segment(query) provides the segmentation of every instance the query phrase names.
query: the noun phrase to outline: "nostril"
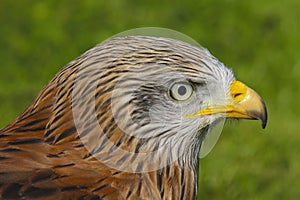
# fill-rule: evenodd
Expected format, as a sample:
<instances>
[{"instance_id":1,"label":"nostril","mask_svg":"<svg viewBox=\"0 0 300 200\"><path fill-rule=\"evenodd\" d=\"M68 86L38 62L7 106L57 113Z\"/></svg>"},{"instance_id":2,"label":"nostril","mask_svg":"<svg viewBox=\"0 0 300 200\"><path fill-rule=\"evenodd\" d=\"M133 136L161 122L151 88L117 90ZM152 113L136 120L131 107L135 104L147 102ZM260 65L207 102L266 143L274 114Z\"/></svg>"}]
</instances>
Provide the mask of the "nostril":
<instances>
[{"instance_id":1,"label":"nostril","mask_svg":"<svg viewBox=\"0 0 300 200\"><path fill-rule=\"evenodd\" d=\"M244 93L237 93L232 96L235 98L236 98Z\"/></svg>"},{"instance_id":2,"label":"nostril","mask_svg":"<svg viewBox=\"0 0 300 200\"><path fill-rule=\"evenodd\" d=\"M244 99L248 93L248 87L242 83L238 81L234 80L230 87L230 94L234 103L238 103L243 100L244 100Z\"/></svg>"}]
</instances>

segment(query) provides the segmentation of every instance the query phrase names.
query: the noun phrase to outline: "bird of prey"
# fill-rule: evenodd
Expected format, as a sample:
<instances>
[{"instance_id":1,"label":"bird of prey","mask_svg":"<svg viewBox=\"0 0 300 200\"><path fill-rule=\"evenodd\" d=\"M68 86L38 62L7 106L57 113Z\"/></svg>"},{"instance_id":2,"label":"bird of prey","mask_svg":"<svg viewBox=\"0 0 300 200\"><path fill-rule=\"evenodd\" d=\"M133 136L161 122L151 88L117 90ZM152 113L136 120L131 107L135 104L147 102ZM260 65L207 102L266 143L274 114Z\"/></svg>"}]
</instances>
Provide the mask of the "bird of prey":
<instances>
[{"instance_id":1,"label":"bird of prey","mask_svg":"<svg viewBox=\"0 0 300 200\"><path fill-rule=\"evenodd\" d=\"M236 79L232 71L210 54L208 50L174 39L150 36L124 36L110 39L89 50L60 70L57 74L44 88L23 113L0 131L0 199L161 199L197 199L197 180L200 146L211 128L223 118L242 119L260 119L264 128L267 121L267 114L264 102L255 91Z\"/></svg>"}]
</instances>

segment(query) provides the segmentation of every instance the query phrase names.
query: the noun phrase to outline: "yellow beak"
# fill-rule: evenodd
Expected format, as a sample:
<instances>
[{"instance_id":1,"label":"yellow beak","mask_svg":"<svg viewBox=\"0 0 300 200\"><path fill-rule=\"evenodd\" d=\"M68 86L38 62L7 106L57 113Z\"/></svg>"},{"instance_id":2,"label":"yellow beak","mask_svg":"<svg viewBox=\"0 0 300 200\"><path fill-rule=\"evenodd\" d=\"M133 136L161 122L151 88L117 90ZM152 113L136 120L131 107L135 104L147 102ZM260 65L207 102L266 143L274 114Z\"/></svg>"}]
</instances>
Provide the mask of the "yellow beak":
<instances>
[{"instance_id":1,"label":"yellow beak","mask_svg":"<svg viewBox=\"0 0 300 200\"><path fill-rule=\"evenodd\" d=\"M241 82L236 80L234 80L231 85L230 90L230 94L233 100L233 103L223 106L218 105L216 106L210 106L202 110L200 110L193 114L188 116L189 117L209 115L220 113L225 113L227 118L244 119L252 119L261 120L262 128L265 128L267 121L267 112L265 104L260 96L253 90Z\"/></svg>"}]
</instances>

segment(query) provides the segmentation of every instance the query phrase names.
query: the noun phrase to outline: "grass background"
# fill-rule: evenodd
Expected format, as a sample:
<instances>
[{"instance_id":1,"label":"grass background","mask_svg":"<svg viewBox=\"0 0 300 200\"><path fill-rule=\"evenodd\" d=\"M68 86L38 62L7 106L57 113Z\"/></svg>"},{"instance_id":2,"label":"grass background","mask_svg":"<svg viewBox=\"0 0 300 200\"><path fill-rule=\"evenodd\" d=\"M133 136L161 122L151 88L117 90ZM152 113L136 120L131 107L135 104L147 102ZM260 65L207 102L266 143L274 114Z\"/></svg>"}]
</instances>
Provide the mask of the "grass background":
<instances>
[{"instance_id":1,"label":"grass background","mask_svg":"<svg viewBox=\"0 0 300 200\"><path fill-rule=\"evenodd\" d=\"M300 0L267 0L263 1L225 0L172 1L132 0L125 1L119 0L100 1L92 0L79 1L53 0L42 1L30 0L16 1L0 0L0 127L4 126L18 115L37 95L41 89L54 75L63 66L96 44L115 34L132 28L152 26L174 29L188 35L210 50L218 58L233 70L238 78L252 87L262 95L267 105L269 113L269 122L266 129L262 130L257 121L245 121L228 123L225 127L220 139L213 151L201 161L201 168L199 194L202 199L300 199L300 134L299 130L300 108L300 59L299 55L300 33Z\"/></svg>"}]
</instances>

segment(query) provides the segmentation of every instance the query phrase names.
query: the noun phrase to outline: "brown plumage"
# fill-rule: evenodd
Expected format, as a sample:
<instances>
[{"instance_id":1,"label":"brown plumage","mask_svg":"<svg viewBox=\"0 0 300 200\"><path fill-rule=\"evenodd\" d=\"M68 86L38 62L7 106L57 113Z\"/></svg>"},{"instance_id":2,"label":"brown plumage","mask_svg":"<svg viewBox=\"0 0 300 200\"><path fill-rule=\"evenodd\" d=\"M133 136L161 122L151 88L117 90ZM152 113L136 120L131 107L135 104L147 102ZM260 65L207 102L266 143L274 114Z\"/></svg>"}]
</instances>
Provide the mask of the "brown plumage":
<instances>
[{"instance_id":1,"label":"brown plumage","mask_svg":"<svg viewBox=\"0 0 300 200\"><path fill-rule=\"evenodd\" d=\"M233 73L204 49L194 47L188 44L170 39L151 37L132 36L112 39L95 47L67 65L49 82L39 95L24 112L0 132L0 199L173 199L196 199L197 193L198 156L201 144L210 126L223 117L261 119L265 126L266 120L266 112L263 102L254 91L234 79ZM215 104L208 103L221 91L225 91ZM190 96L182 101L180 95L184 96L189 88L194 88ZM255 100L249 102L246 97L250 97ZM178 90L173 93L174 83ZM221 89L205 90L211 88L223 88ZM176 85L178 81L184 82Z\"/></svg>"}]
</instances>

